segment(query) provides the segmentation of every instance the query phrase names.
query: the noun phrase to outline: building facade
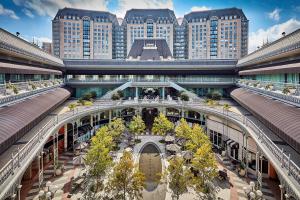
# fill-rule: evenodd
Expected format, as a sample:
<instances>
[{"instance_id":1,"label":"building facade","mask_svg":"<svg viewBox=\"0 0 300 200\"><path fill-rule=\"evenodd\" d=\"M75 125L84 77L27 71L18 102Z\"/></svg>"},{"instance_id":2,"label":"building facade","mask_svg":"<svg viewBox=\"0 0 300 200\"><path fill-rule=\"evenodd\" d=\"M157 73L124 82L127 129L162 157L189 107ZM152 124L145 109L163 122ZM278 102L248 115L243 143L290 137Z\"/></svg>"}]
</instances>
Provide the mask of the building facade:
<instances>
[{"instance_id":1,"label":"building facade","mask_svg":"<svg viewBox=\"0 0 300 200\"><path fill-rule=\"evenodd\" d=\"M95 11L91 11L69 8L65 8L59 10L52 22L53 36L53 47L54 55L64 59L112 59L113 57L114 43L113 45L114 37L114 32L115 28L118 24L116 16L112 14L107 12Z\"/></svg>"},{"instance_id":2,"label":"building facade","mask_svg":"<svg viewBox=\"0 0 300 200\"><path fill-rule=\"evenodd\" d=\"M248 51L248 20L241 9L233 8L226 9L194 12L185 15L183 19L176 19L174 11L167 9L132 9L127 11L124 20L118 20L115 15L107 12L91 11L66 8L59 10L52 22L53 30L53 35L54 55L64 59L126 59L135 40L138 39L165 39L173 56L176 59L238 59L246 55Z\"/></svg>"},{"instance_id":3,"label":"building facade","mask_svg":"<svg viewBox=\"0 0 300 200\"><path fill-rule=\"evenodd\" d=\"M52 54L52 43L50 42L43 42L42 45L42 49L47 52L47 53Z\"/></svg>"},{"instance_id":4,"label":"building facade","mask_svg":"<svg viewBox=\"0 0 300 200\"><path fill-rule=\"evenodd\" d=\"M238 59L248 54L248 20L241 9L234 8L230 8L226 9L204 11L192 12L184 16L183 24L185 24L186 30L186 38L187 53L186 58L191 59L227 59L225 58L234 59Z\"/></svg>"}]
</instances>

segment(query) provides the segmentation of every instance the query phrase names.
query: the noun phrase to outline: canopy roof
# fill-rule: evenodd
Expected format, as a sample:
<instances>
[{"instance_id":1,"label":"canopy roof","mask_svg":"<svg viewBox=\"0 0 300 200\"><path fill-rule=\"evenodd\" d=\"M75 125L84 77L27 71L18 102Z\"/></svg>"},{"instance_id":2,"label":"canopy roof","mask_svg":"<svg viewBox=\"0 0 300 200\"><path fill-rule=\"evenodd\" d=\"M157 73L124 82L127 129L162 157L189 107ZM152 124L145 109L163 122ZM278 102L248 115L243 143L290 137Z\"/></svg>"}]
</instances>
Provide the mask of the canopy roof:
<instances>
[{"instance_id":1,"label":"canopy roof","mask_svg":"<svg viewBox=\"0 0 300 200\"><path fill-rule=\"evenodd\" d=\"M47 74L62 75L62 72L58 70L48 69L44 68L34 67L26 65L15 64L9 63L0 62L0 73L5 74Z\"/></svg>"}]
</instances>

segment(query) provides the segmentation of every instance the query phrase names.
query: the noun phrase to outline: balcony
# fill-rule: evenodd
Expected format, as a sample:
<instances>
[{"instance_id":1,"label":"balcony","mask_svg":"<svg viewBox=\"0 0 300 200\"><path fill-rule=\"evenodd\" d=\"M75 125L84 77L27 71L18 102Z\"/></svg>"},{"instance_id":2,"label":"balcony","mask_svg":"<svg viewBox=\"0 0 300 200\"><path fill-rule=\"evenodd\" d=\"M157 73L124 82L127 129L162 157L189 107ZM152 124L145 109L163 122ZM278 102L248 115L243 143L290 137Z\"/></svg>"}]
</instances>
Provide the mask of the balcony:
<instances>
[{"instance_id":1,"label":"balcony","mask_svg":"<svg viewBox=\"0 0 300 200\"><path fill-rule=\"evenodd\" d=\"M260 94L288 103L293 105L300 106L300 86L299 84L289 83L273 82L269 81L247 80L249 79L238 79L236 83L237 86L245 88L253 91Z\"/></svg>"},{"instance_id":2,"label":"balcony","mask_svg":"<svg viewBox=\"0 0 300 200\"><path fill-rule=\"evenodd\" d=\"M43 92L47 90L59 87L63 85L63 80L61 79L54 79L50 80L34 81L25 82L9 83L1 84L0 87L0 105L1 105L15 101L38 93Z\"/></svg>"},{"instance_id":3,"label":"balcony","mask_svg":"<svg viewBox=\"0 0 300 200\"><path fill-rule=\"evenodd\" d=\"M66 79L66 83L69 84L120 84L131 81L132 82L169 82L169 81L180 84L187 85L234 85L235 83L235 78L233 77L176 77L171 77L173 78L166 77L162 77L146 78L142 77L124 78L120 78L116 77L118 78L113 78L105 79L101 78L95 79L89 79L85 78L85 79L70 78Z\"/></svg>"}]
</instances>

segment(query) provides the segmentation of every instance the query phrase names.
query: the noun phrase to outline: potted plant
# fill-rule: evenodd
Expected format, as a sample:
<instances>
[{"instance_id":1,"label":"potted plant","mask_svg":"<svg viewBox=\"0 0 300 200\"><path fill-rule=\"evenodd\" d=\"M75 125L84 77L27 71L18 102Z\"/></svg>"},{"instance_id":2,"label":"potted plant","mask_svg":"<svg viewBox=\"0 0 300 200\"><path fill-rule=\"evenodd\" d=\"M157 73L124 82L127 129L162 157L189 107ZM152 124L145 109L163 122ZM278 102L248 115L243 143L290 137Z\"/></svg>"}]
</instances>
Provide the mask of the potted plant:
<instances>
[{"instance_id":1,"label":"potted plant","mask_svg":"<svg viewBox=\"0 0 300 200\"><path fill-rule=\"evenodd\" d=\"M283 94L288 95L290 92L289 88L287 87L285 87L282 91Z\"/></svg>"},{"instance_id":2,"label":"potted plant","mask_svg":"<svg viewBox=\"0 0 300 200\"><path fill-rule=\"evenodd\" d=\"M273 90L273 85L271 84L267 84L265 87L266 90Z\"/></svg>"},{"instance_id":3,"label":"potted plant","mask_svg":"<svg viewBox=\"0 0 300 200\"><path fill-rule=\"evenodd\" d=\"M243 177L246 175L246 168L244 163L241 163L239 169L239 175Z\"/></svg>"},{"instance_id":4,"label":"potted plant","mask_svg":"<svg viewBox=\"0 0 300 200\"><path fill-rule=\"evenodd\" d=\"M55 173L58 177L59 176L62 175L63 171L63 164L59 163L58 164L56 168Z\"/></svg>"},{"instance_id":5,"label":"potted plant","mask_svg":"<svg viewBox=\"0 0 300 200\"><path fill-rule=\"evenodd\" d=\"M114 93L113 95L112 93L111 99L114 100L120 100L120 97L118 93Z\"/></svg>"},{"instance_id":6,"label":"potted plant","mask_svg":"<svg viewBox=\"0 0 300 200\"><path fill-rule=\"evenodd\" d=\"M186 93L182 92L180 95L180 99L183 101L189 101L189 97Z\"/></svg>"},{"instance_id":7,"label":"potted plant","mask_svg":"<svg viewBox=\"0 0 300 200\"><path fill-rule=\"evenodd\" d=\"M257 87L258 85L258 83L256 81L254 84L253 82L253 87Z\"/></svg>"},{"instance_id":8,"label":"potted plant","mask_svg":"<svg viewBox=\"0 0 300 200\"><path fill-rule=\"evenodd\" d=\"M289 90L291 94L295 94L296 92L296 87L294 86L289 86Z\"/></svg>"},{"instance_id":9,"label":"potted plant","mask_svg":"<svg viewBox=\"0 0 300 200\"><path fill-rule=\"evenodd\" d=\"M13 86L10 81L6 84L6 94L11 95L15 94L14 93L13 88Z\"/></svg>"}]
</instances>

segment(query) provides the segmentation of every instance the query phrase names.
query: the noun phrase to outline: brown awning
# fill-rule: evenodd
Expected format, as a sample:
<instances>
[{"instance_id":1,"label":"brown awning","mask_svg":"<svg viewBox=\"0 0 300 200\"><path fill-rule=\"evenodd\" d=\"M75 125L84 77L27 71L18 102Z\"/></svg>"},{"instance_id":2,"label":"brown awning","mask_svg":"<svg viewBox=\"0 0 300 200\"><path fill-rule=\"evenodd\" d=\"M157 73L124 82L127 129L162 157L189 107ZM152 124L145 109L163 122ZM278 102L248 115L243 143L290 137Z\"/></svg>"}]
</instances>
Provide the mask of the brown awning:
<instances>
[{"instance_id":1,"label":"brown awning","mask_svg":"<svg viewBox=\"0 0 300 200\"><path fill-rule=\"evenodd\" d=\"M50 91L46 93L41 94L30 99L27 99L22 102L6 107L0 109L0 154L8 148L24 135L54 109L68 98L70 97L70 92L66 89L62 88L58 88Z\"/></svg>"},{"instance_id":2,"label":"brown awning","mask_svg":"<svg viewBox=\"0 0 300 200\"><path fill-rule=\"evenodd\" d=\"M41 68L37 67L33 67L25 65L16 64L0 62L0 73L5 74L48 74L61 75L62 73L61 71L57 70Z\"/></svg>"},{"instance_id":3,"label":"brown awning","mask_svg":"<svg viewBox=\"0 0 300 200\"><path fill-rule=\"evenodd\" d=\"M268 74L272 74L289 73L300 73L300 63L292 63L294 64L289 64L277 66L261 68L257 69L247 70L239 71L239 75L251 75Z\"/></svg>"},{"instance_id":4,"label":"brown awning","mask_svg":"<svg viewBox=\"0 0 300 200\"><path fill-rule=\"evenodd\" d=\"M300 153L300 109L296 107L290 106L285 104L268 98L251 92L245 89L240 88L232 91L231 96L240 104L244 107L263 123L283 140Z\"/></svg>"}]
</instances>

